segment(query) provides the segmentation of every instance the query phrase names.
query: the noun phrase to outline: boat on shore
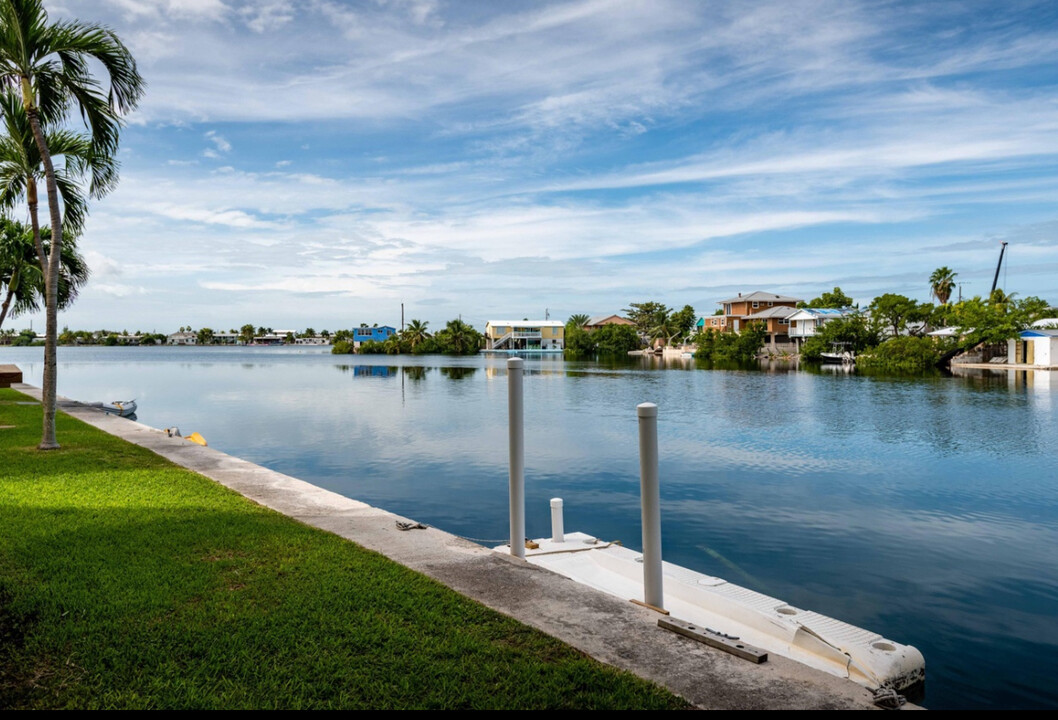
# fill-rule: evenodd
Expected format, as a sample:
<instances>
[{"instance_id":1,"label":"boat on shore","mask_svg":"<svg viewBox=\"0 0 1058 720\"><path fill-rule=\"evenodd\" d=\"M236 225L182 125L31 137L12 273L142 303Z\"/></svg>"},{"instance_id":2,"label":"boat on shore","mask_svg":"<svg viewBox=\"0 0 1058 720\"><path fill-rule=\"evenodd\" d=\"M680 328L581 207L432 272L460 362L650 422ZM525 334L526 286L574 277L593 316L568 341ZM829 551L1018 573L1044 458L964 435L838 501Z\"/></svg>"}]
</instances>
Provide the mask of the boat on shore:
<instances>
[{"instance_id":1,"label":"boat on shore","mask_svg":"<svg viewBox=\"0 0 1058 720\"><path fill-rule=\"evenodd\" d=\"M113 401L109 403L96 402L88 405L100 409L104 412L111 415L116 415L120 417L129 417L135 414L137 408L137 404L135 399L127 401Z\"/></svg>"}]
</instances>

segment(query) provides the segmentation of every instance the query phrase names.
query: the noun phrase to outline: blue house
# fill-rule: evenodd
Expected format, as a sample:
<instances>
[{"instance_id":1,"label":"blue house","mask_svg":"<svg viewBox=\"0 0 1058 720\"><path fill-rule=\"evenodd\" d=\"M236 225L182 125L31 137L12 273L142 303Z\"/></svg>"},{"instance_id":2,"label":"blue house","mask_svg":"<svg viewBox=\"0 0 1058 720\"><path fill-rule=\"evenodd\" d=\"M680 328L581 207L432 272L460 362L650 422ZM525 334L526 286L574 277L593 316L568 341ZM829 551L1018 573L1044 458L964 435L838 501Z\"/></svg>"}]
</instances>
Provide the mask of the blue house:
<instances>
[{"instance_id":1,"label":"blue house","mask_svg":"<svg viewBox=\"0 0 1058 720\"><path fill-rule=\"evenodd\" d=\"M353 331L353 344L355 349L359 349L361 344L368 341L382 342L397 332L395 328L390 326L377 326L373 327L361 326Z\"/></svg>"}]
</instances>

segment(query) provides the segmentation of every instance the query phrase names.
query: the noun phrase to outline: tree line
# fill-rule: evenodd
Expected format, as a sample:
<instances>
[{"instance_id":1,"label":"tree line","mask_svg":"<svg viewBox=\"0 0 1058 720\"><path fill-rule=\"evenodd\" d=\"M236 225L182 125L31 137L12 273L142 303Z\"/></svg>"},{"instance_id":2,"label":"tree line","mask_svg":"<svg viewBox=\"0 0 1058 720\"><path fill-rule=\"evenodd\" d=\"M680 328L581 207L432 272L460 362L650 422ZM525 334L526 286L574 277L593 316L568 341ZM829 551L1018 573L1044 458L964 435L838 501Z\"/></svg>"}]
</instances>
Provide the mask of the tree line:
<instances>
[{"instance_id":1,"label":"tree line","mask_svg":"<svg viewBox=\"0 0 1058 720\"><path fill-rule=\"evenodd\" d=\"M340 330L333 335L332 354L413 354L417 355L432 354L471 355L477 353L482 346L484 336L471 326L460 319L454 319L447 322L445 327L435 333L429 333L428 322L415 319L410 321L403 330L381 341L368 340L360 344L359 348L354 347L354 330Z\"/></svg>"}]
</instances>

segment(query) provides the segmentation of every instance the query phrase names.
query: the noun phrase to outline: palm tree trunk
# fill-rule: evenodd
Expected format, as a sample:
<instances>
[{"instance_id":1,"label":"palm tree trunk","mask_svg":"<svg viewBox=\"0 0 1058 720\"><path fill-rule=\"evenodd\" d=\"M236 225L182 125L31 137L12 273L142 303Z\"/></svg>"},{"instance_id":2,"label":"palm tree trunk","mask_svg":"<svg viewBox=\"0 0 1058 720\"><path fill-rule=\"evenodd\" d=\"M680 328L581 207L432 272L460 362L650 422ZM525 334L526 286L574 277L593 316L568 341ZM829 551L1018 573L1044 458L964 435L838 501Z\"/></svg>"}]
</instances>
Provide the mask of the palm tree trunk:
<instances>
[{"instance_id":1,"label":"palm tree trunk","mask_svg":"<svg viewBox=\"0 0 1058 720\"><path fill-rule=\"evenodd\" d=\"M48 147L40 125L38 113L28 78L22 77L23 100L29 122L41 156L45 171L52 232L50 250L44 270L46 314L46 327L42 400L43 412L42 439L38 449L45 450L60 448L56 439L55 424L57 405L57 365L56 361L57 341L58 274L62 237L62 223L54 168ZM39 229L36 216L31 213L35 236L42 262L44 257L42 244L39 239Z\"/></svg>"}]
</instances>

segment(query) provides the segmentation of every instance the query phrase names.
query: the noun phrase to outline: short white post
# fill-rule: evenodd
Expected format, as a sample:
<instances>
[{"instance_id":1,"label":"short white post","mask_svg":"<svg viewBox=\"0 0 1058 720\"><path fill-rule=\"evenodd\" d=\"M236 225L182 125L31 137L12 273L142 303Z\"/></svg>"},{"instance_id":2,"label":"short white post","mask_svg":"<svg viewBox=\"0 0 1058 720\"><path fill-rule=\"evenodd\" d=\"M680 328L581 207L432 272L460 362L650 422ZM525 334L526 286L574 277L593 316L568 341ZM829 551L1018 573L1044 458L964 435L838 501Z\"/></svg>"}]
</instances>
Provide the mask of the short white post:
<instances>
[{"instance_id":1,"label":"short white post","mask_svg":"<svg viewBox=\"0 0 1058 720\"><path fill-rule=\"evenodd\" d=\"M644 603L660 609L664 609L661 537L657 431L657 405L653 403L642 403L637 406L641 478L641 506L644 584Z\"/></svg>"},{"instance_id":2,"label":"short white post","mask_svg":"<svg viewBox=\"0 0 1058 720\"><path fill-rule=\"evenodd\" d=\"M564 543L564 537L563 502L561 498L552 498L550 501L552 533L552 541L556 543Z\"/></svg>"},{"instance_id":3,"label":"short white post","mask_svg":"<svg viewBox=\"0 0 1058 720\"><path fill-rule=\"evenodd\" d=\"M523 407L523 375L524 361L519 358L512 358L507 360L508 376L509 410L509 446L510 542L511 554L516 557L525 558L525 505L524 482L524 430Z\"/></svg>"}]
</instances>

